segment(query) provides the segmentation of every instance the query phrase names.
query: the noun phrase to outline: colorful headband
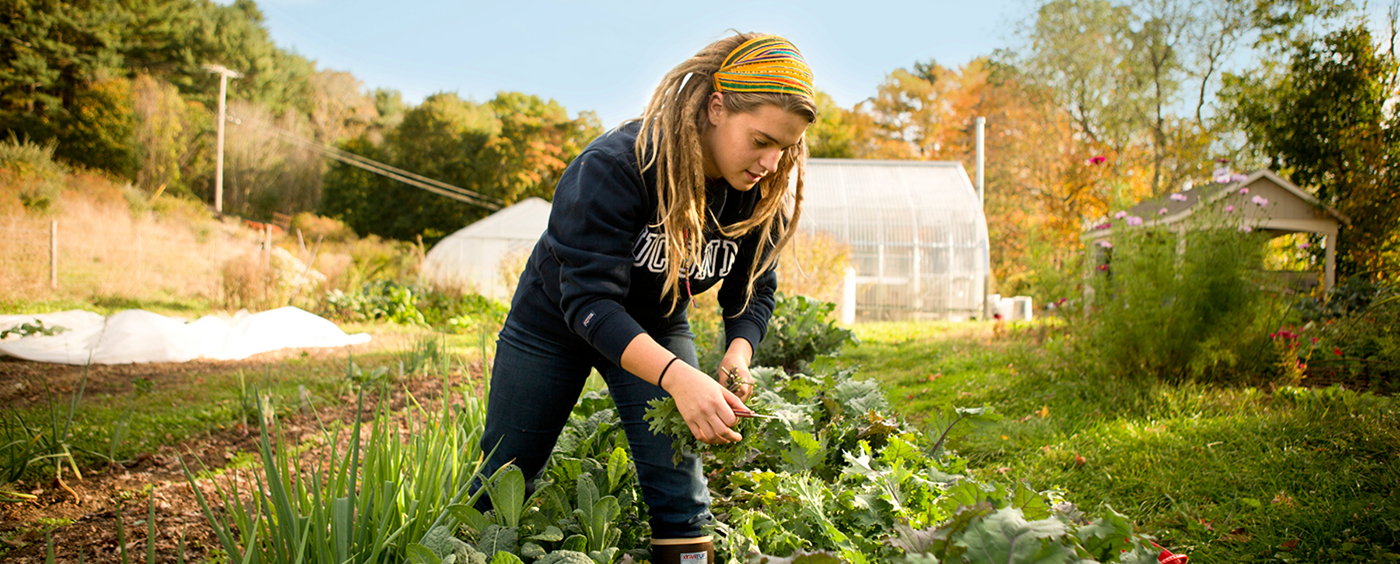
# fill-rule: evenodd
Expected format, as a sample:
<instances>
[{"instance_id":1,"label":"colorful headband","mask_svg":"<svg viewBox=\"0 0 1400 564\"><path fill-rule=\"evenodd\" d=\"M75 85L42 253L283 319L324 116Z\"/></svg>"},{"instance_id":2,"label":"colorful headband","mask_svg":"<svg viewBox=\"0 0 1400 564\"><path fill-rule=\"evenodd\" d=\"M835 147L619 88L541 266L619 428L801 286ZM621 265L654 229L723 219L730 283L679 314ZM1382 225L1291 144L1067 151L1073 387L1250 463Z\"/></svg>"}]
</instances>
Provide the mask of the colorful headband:
<instances>
[{"instance_id":1,"label":"colorful headband","mask_svg":"<svg viewBox=\"0 0 1400 564\"><path fill-rule=\"evenodd\" d=\"M796 47L786 39L776 36L765 36L749 40L730 53L714 76L715 90L723 92L764 92L800 95L815 99L811 70Z\"/></svg>"}]
</instances>

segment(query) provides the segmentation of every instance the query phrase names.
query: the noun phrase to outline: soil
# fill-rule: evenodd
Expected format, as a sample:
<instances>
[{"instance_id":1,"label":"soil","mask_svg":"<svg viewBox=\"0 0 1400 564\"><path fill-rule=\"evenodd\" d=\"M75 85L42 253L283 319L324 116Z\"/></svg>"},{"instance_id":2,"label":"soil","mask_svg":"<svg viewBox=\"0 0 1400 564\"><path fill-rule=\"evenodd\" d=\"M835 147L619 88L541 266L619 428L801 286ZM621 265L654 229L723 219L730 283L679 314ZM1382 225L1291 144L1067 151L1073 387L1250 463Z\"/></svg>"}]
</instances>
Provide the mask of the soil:
<instances>
[{"instance_id":1,"label":"soil","mask_svg":"<svg viewBox=\"0 0 1400 564\"><path fill-rule=\"evenodd\" d=\"M42 563L46 557L45 523L72 521L51 531L56 562L82 562L115 563L123 562L117 523L120 518L128 561L147 562L147 520L152 494L155 502L155 563L181 562L179 546L183 539L186 561L205 561L220 545L182 471L181 459L196 472L199 468L222 469L243 452L257 458L259 433L255 424L250 430L236 425L140 455L127 464L83 469L82 480L65 471L61 482L51 477L43 481L27 480L10 485L18 491L36 496L36 500L19 503L0 503L0 543L0 561L19 563ZM241 361L95 366L88 370L85 394L118 393L130 390L139 377L157 386L191 374L240 369L254 371L304 353L301 348L263 354ZM57 392L76 386L83 376L84 367L46 364L0 358L0 405L19 406L44 401L42 381ZM352 422L357 414L354 398L346 395L341 402L319 411L320 423L313 414L292 413L278 419L284 436L305 439L317 435L320 424L334 420ZM402 410L408 393L421 403L442 397L442 378L433 376L403 379L394 386L388 398L392 410ZM368 421L379 404L367 394L362 420ZM304 349L311 356L344 355L343 349ZM206 499L218 496L209 478L198 480ZM323 447L306 449L300 457L309 461L323 455ZM469 381L482 382L480 365L469 366ZM213 479L232 480L236 473L224 473Z\"/></svg>"}]
</instances>

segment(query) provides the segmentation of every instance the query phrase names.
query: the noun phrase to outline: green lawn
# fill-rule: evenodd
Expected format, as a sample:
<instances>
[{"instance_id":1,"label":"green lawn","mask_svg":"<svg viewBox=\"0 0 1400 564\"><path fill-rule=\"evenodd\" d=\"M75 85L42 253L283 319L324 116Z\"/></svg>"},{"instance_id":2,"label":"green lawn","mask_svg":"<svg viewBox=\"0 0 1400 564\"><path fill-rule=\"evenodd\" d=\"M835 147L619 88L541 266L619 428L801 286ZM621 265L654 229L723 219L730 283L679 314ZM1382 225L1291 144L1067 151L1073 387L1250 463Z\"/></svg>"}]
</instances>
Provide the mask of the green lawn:
<instances>
[{"instance_id":1,"label":"green lawn","mask_svg":"<svg viewBox=\"0 0 1400 564\"><path fill-rule=\"evenodd\" d=\"M983 479L998 474L1027 482L1037 489L1062 491L1069 500L1089 510L1105 504L1129 516L1165 546L1190 555L1193 562L1400 562L1400 401L1341 390L1231 388L1195 384L1171 385L1093 378L1076 369L1053 325L1016 326L995 336L989 326L975 324L881 323L856 326L862 345L846 348L841 362L860 365L865 376L879 380L902 413L917 421L939 406L992 406L1004 420L969 432L952 443Z\"/></svg>"}]
</instances>

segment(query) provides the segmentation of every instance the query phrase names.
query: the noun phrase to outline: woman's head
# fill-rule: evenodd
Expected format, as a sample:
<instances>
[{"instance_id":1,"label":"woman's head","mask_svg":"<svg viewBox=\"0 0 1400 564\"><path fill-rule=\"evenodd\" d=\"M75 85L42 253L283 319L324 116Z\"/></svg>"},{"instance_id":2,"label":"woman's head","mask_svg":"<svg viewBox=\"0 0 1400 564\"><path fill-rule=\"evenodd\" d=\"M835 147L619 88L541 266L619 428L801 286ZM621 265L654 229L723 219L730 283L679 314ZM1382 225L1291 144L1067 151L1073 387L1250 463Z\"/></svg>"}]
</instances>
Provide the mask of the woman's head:
<instances>
[{"instance_id":1,"label":"woman's head","mask_svg":"<svg viewBox=\"0 0 1400 564\"><path fill-rule=\"evenodd\" d=\"M787 243L800 215L806 152L805 128L816 119L815 92L808 67L795 47L784 38L755 34L740 34L712 43L668 73L657 88L642 118L636 149L640 167L657 178L660 223L668 238L667 286L674 306L679 297L681 268L696 261L702 251L707 181L723 179L738 190L760 189L761 197L752 218L720 228L725 236L736 237L758 230L767 256L753 265L750 275L771 267L781 247Z\"/></svg>"}]
</instances>

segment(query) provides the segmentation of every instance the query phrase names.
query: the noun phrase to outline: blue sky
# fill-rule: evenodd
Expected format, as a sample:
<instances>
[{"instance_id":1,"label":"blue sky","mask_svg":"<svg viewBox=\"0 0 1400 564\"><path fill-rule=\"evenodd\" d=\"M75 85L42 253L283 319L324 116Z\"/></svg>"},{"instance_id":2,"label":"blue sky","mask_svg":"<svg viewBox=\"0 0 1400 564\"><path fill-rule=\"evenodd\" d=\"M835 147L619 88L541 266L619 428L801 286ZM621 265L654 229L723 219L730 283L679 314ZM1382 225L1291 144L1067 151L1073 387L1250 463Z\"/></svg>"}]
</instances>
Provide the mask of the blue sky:
<instances>
[{"instance_id":1,"label":"blue sky","mask_svg":"<svg viewBox=\"0 0 1400 564\"><path fill-rule=\"evenodd\" d=\"M858 2L767 0L696 2L498 0L491 2L456 2L337 0L259 0L274 42L318 62L319 67L351 72L369 88L384 87L402 91L406 101L415 104L434 92L453 91L466 98L484 102L503 89L556 99L572 113L592 109L608 128L640 113L653 88L666 71L730 29L773 33L789 37L804 53L815 74L817 86L846 108L870 97L888 72L930 58L953 68L1014 42L1014 29L1032 10L1025 0Z\"/></svg>"}]
</instances>

